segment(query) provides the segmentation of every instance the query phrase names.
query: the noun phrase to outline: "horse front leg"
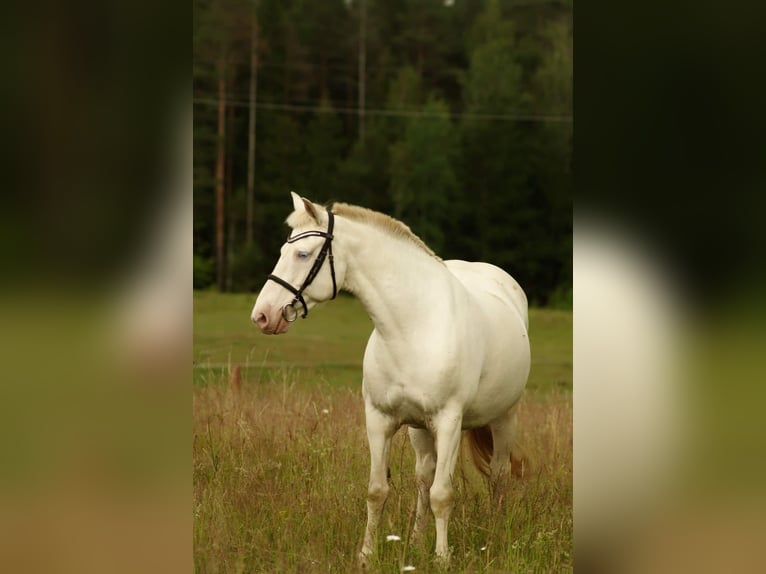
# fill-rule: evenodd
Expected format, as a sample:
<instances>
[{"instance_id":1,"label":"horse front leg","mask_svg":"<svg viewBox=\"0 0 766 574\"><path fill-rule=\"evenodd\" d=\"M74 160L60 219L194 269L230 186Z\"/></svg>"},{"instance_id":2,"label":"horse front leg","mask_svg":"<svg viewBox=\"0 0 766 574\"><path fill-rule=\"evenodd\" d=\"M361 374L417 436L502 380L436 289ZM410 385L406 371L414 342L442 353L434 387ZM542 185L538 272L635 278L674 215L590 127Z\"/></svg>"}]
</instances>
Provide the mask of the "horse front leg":
<instances>
[{"instance_id":1,"label":"horse front leg","mask_svg":"<svg viewBox=\"0 0 766 574\"><path fill-rule=\"evenodd\" d=\"M461 412L447 411L439 414L433 421L437 455L436 467L433 483L430 490L430 498L431 508L435 518L436 534L436 553L438 561L445 566L449 563L450 554L448 544L448 528L449 518L454 502L452 479L459 450L461 435L462 416Z\"/></svg>"},{"instance_id":2,"label":"horse front leg","mask_svg":"<svg viewBox=\"0 0 766 574\"><path fill-rule=\"evenodd\" d=\"M370 476L367 499L367 522L361 550L359 554L359 563L362 568L366 567L368 559L373 552L376 534L381 515L389 492L387 474L391 439L398 427L392 419L382 414L370 405L366 405L366 423L368 440L370 452Z\"/></svg>"},{"instance_id":3,"label":"horse front leg","mask_svg":"<svg viewBox=\"0 0 766 574\"><path fill-rule=\"evenodd\" d=\"M427 525L429 509L429 493L433 482L436 465L436 451L433 437L429 430L410 427L408 432L416 457L416 475L418 495L415 522L409 542L414 545L418 543Z\"/></svg>"}]
</instances>

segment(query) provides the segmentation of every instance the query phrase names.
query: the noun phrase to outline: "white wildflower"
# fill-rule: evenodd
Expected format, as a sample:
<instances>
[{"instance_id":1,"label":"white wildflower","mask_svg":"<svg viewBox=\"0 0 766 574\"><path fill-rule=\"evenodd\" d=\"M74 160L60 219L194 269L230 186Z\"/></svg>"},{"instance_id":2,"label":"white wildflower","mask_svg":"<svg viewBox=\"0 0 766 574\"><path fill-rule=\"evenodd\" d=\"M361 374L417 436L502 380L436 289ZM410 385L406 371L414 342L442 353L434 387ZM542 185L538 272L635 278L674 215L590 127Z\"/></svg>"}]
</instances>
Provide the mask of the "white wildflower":
<instances>
[{"instance_id":1,"label":"white wildflower","mask_svg":"<svg viewBox=\"0 0 766 574\"><path fill-rule=\"evenodd\" d=\"M390 534L386 536L386 541L390 542L391 541L400 541L401 539L401 537L397 535L393 534Z\"/></svg>"}]
</instances>

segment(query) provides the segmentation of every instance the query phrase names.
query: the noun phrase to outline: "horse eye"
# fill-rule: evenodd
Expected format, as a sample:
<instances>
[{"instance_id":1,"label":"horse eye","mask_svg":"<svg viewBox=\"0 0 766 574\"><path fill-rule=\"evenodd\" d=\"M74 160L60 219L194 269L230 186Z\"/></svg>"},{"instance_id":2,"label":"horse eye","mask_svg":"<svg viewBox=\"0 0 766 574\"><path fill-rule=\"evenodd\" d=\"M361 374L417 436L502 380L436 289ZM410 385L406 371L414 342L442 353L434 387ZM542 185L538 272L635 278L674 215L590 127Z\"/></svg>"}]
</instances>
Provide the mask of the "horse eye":
<instances>
[{"instance_id":1,"label":"horse eye","mask_svg":"<svg viewBox=\"0 0 766 574\"><path fill-rule=\"evenodd\" d=\"M297 257L300 259L304 259L308 258L309 254L309 252L307 251L298 251L297 253Z\"/></svg>"}]
</instances>

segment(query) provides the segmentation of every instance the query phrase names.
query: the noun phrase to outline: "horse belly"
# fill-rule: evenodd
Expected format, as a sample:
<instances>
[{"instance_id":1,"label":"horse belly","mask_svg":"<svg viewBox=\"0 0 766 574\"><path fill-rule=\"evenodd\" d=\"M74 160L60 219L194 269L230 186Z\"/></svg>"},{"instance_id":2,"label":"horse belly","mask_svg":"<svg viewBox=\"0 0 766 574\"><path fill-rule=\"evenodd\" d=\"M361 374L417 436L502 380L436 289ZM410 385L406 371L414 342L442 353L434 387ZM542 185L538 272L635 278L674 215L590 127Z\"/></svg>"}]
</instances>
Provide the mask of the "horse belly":
<instances>
[{"instance_id":1,"label":"horse belly","mask_svg":"<svg viewBox=\"0 0 766 574\"><path fill-rule=\"evenodd\" d=\"M528 368L509 372L505 376L481 380L479 384L479 390L471 402L466 405L463 418L463 428L467 429L482 426L504 415L521 398L527 378Z\"/></svg>"},{"instance_id":2,"label":"horse belly","mask_svg":"<svg viewBox=\"0 0 766 574\"><path fill-rule=\"evenodd\" d=\"M518 312L507 303L496 300L486 304L488 321L486 329L491 335L485 338L483 366L479 377L476 394L465 408L463 425L467 428L484 425L502 415L520 399L527 382L531 361L529 341L525 322Z\"/></svg>"}]
</instances>

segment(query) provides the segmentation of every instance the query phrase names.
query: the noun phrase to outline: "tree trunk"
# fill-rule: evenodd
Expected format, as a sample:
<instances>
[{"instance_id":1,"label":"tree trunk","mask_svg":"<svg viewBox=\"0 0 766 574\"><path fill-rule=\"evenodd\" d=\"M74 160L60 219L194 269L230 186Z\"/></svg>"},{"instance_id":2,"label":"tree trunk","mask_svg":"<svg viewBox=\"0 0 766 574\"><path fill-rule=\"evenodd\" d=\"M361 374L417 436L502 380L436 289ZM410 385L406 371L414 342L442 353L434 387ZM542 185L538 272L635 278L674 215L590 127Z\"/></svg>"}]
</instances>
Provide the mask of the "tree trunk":
<instances>
[{"instance_id":1,"label":"tree trunk","mask_svg":"<svg viewBox=\"0 0 766 574\"><path fill-rule=\"evenodd\" d=\"M224 198L227 212L225 218L225 223L228 224L228 229L224 236L225 260L224 272L226 277L224 287L225 291L230 292L232 289L232 270L229 264L233 260L235 244L235 231L236 219L232 209L236 204L234 196L233 173L233 154L226 154L226 172L224 192ZM234 123L234 115L235 107L227 107L226 113L227 117L226 131L227 137L227 149L234 149L235 144L233 134L235 134Z\"/></svg>"},{"instance_id":2,"label":"tree trunk","mask_svg":"<svg viewBox=\"0 0 766 574\"><path fill-rule=\"evenodd\" d=\"M322 52L320 59L320 105L326 101L330 100L329 92L327 84L327 57L325 52Z\"/></svg>"},{"instance_id":3,"label":"tree trunk","mask_svg":"<svg viewBox=\"0 0 766 574\"><path fill-rule=\"evenodd\" d=\"M255 174L256 129L257 72L258 60L257 48L258 40L258 25L255 6L253 8L251 30L250 79L248 146L247 187L246 222L246 242L249 247L252 243L253 239L254 182Z\"/></svg>"},{"instance_id":4,"label":"tree trunk","mask_svg":"<svg viewBox=\"0 0 766 574\"><path fill-rule=\"evenodd\" d=\"M360 5L360 24L359 39L358 62L358 80L359 84L358 103L359 131L358 137L360 142L363 142L365 135L365 106L366 88L365 84L366 68L366 11L365 0L361 0Z\"/></svg>"},{"instance_id":5,"label":"tree trunk","mask_svg":"<svg viewBox=\"0 0 766 574\"><path fill-rule=\"evenodd\" d=\"M216 277L217 288L222 293L225 288L225 258L224 241L225 233L224 229L225 157L226 89L225 68L226 70L225 56L222 52L218 68L218 106L215 181L215 193L216 203L215 216L216 220L215 229Z\"/></svg>"}]
</instances>

